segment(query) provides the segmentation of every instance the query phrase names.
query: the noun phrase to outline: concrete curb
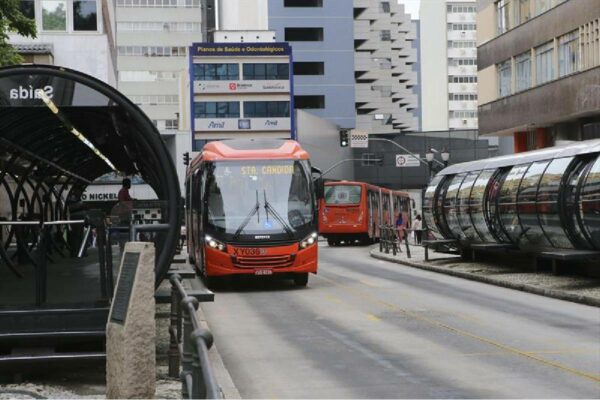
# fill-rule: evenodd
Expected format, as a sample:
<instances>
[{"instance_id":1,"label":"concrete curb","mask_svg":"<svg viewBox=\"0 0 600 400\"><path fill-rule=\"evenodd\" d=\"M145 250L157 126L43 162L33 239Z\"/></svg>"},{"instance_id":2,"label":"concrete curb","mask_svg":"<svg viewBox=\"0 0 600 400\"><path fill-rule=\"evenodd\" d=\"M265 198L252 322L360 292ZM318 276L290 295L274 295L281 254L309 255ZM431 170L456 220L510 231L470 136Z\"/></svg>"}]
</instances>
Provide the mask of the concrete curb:
<instances>
[{"instance_id":1,"label":"concrete curb","mask_svg":"<svg viewBox=\"0 0 600 400\"><path fill-rule=\"evenodd\" d=\"M370 256L377 259L404 265L433 272L440 273L466 279L493 285L526 292L530 293L558 299L582 304L595 307L600 307L600 299L587 296L573 294L558 290L550 289L546 289L530 285L510 282L460 271L456 271L431 265L411 261L396 259L391 259L383 255L379 254L378 249L370 249Z\"/></svg>"}]
</instances>

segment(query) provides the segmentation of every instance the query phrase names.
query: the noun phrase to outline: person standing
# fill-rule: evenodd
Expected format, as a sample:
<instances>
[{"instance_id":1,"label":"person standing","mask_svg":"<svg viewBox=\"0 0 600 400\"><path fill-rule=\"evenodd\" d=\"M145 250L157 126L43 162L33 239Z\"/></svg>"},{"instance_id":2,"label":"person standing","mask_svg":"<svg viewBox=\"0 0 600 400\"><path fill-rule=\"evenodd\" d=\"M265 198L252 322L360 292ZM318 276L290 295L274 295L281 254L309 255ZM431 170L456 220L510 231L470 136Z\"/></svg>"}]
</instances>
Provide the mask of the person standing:
<instances>
[{"instance_id":1,"label":"person standing","mask_svg":"<svg viewBox=\"0 0 600 400\"><path fill-rule=\"evenodd\" d=\"M131 189L131 180L128 178L124 178L122 182L122 187L118 193L118 201L121 202L131 201L133 200L130 195L129 192L130 187Z\"/></svg>"},{"instance_id":2,"label":"person standing","mask_svg":"<svg viewBox=\"0 0 600 400\"><path fill-rule=\"evenodd\" d=\"M422 227L422 219L420 215L421 214L418 214L413 222L412 226L412 230L415 234L415 240L416 244L421 244L422 240L422 236L423 232Z\"/></svg>"},{"instance_id":3,"label":"person standing","mask_svg":"<svg viewBox=\"0 0 600 400\"><path fill-rule=\"evenodd\" d=\"M403 227L404 223L402 213L398 213L395 224L396 225L396 229L398 233L398 237L401 242L403 238Z\"/></svg>"}]
</instances>

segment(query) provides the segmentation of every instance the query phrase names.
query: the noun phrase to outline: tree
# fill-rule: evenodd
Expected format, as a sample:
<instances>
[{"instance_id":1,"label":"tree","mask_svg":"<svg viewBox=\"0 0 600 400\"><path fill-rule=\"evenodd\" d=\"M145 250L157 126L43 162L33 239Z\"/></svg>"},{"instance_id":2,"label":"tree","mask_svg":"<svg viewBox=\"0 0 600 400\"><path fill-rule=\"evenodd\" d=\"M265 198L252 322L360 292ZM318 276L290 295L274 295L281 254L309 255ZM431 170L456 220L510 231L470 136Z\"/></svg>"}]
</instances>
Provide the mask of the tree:
<instances>
[{"instance_id":1,"label":"tree","mask_svg":"<svg viewBox=\"0 0 600 400\"><path fill-rule=\"evenodd\" d=\"M36 38L36 30L35 21L25 16L20 9L20 0L0 0L0 66L13 65L22 63L23 59L16 51L12 45L8 41L8 34L12 32L27 37Z\"/></svg>"}]
</instances>

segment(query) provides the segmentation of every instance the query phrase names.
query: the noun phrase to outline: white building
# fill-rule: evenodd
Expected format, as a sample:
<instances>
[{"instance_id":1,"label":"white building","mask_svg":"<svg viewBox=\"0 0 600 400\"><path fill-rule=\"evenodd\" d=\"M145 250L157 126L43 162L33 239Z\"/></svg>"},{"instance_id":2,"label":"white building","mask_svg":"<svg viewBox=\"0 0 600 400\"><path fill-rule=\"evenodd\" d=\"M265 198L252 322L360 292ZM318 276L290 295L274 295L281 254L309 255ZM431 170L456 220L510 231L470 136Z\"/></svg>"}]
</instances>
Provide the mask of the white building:
<instances>
[{"instance_id":1,"label":"white building","mask_svg":"<svg viewBox=\"0 0 600 400\"><path fill-rule=\"evenodd\" d=\"M477 81L476 0L440 0L438 1L422 1L420 9L421 81L422 131L441 131L457 129L477 129Z\"/></svg>"},{"instance_id":2,"label":"white building","mask_svg":"<svg viewBox=\"0 0 600 400\"><path fill-rule=\"evenodd\" d=\"M411 22L410 16L404 12L404 6L394 1L354 0L354 24L356 99L356 128L374 133L396 133L400 131L417 131L419 123L417 115L413 112L418 106L418 96L412 89L417 83L417 77L411 66L418 61L416 51L411 42L416 39L415 27Z\"/></svg>"},{"instance_id":3,"label":"white building","mask_svg":"<svg viewBox=\"0 0 600 400\"><path fill-rule=\"evenodd\" d=\"M111 14L113 7L113 0L21 0L21 9L24 15L35 20L37 31L37 38L33 39L9 33L9 41L25 59L26 63L48 64L62 66L83 72L114 86L116 82L116 57L114 45L114 24L109 21L114 21L113 15L103 15L104 10Z\"/></svg>"}]
</instances>

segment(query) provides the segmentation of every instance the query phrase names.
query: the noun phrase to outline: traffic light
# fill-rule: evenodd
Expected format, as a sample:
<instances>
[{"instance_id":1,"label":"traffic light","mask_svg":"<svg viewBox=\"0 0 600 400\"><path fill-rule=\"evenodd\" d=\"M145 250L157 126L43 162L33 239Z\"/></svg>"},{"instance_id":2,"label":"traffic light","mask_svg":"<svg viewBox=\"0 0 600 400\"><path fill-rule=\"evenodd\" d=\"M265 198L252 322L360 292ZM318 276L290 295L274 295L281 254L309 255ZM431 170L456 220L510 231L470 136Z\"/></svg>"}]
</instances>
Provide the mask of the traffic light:
<instances>
[{"instance_id":1,"label":"traffic light","mask_svg":"<svg viewBox=\"0 0 600 400\"><path fill-rule=\"evenodd\" d=\"M340 146L343 147L347 147L349 143L348 132L347 130L342 130L339 132L340 138Z\"/></svg>"},{"instance_id":2,"label":"traffic light","mask_svg":"<svg viewBox=\"0 0 600 400\"><path fill-rule=\"evenodd\" d=\"M183 152L183 161L184 165L188 166L190 162L190 157L189 152L185 152L184 154Z\"/></svg>"}]
</instances>

